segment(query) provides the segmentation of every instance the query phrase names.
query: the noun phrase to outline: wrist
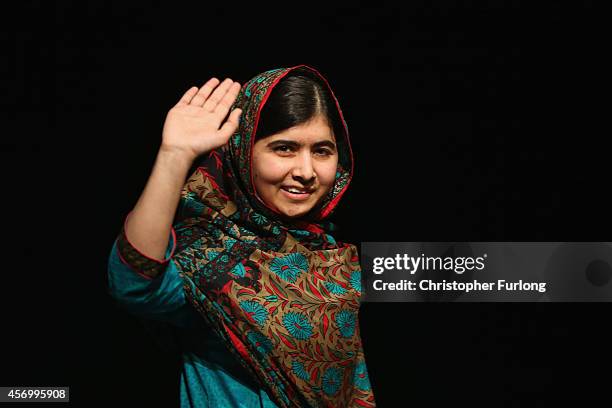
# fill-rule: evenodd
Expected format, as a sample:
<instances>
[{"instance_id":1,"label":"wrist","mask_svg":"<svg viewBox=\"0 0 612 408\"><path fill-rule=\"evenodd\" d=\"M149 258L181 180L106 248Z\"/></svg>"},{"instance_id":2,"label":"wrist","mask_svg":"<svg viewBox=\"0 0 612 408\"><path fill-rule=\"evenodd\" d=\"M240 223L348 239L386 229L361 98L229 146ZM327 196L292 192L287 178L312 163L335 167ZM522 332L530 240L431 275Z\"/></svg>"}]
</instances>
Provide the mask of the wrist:
<instances>
[{"instance_id":1,"label":"wrist","mask_svg":"<svg viewBox=\"0 0 612 408\"><path fill-rule=\"evenodd\" d=\"M161 145L157 156L166 162L169 162L181 164L184 166L190 167L193 162L197 156L193 154L193 153L181 148L166 146Z\"/></svg>"}]
</instances>

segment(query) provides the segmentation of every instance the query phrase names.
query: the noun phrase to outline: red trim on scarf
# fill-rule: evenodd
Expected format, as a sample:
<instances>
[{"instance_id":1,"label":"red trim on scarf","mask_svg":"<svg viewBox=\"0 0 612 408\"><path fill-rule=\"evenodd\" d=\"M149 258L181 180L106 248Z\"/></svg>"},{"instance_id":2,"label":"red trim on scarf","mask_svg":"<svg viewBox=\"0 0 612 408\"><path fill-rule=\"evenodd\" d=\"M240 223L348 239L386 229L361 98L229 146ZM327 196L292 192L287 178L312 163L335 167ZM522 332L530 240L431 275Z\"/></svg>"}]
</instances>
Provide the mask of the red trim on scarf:
<instances>
[{"instance_id":1,"label":"red trim on scarf","mask_svg":"<svg viewBox=\"0 0 612 408\"><path fill-rule=\"evenodd\" d=\"M230 330L228 328L224 321L223 323L222 321L223 326L231 341L234 346L241 356L241 357L247 361L252 365L253 363L247 351L245 346L239 338Z\"/></svg>"}]
</instances>

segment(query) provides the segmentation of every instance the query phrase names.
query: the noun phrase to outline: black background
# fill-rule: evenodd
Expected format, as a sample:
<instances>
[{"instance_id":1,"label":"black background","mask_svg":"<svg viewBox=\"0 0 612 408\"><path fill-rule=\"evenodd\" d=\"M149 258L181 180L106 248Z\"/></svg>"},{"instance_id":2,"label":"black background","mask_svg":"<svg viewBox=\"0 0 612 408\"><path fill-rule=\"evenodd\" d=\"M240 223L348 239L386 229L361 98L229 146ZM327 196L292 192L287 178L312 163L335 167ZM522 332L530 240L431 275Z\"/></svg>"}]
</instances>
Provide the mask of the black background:
<instances>
[{"instance_id":1,"label":"black background","mask_svg":"<svg viewBox=\"0 0 612 408\"><path fill-rule=\"evenodd\" d=\"M350 130L356 163L354 181L333 218L341 228L336 237L357 244L364 241L605 241L610 239L609 158L605 128L599 124L607 98L602 86L603 29L590 2L576 2L570 7L551 2L471 1L351 2L253 3L248 6L224 2L42 2L28 1L20 11L7 36L15 53L5 60L4 91L5 133L1 139L5 245L1 297L2 345L0 385L70 385L72 406L136 403L140 406L176 406L178 399L179 356L161 351L139 322L114 306L105 289L107 256L123 220L144 188L159 146L165 113L190 86L200 86L212 76L243 82L268 69L308 63L327 77L338 98ZM492 406L545 406L574 397L606 400L605 386L611 368L610 304L451 304L364 304L359 317L371 381L380 407L488 404Z\"/></svg>"}]
</instances>

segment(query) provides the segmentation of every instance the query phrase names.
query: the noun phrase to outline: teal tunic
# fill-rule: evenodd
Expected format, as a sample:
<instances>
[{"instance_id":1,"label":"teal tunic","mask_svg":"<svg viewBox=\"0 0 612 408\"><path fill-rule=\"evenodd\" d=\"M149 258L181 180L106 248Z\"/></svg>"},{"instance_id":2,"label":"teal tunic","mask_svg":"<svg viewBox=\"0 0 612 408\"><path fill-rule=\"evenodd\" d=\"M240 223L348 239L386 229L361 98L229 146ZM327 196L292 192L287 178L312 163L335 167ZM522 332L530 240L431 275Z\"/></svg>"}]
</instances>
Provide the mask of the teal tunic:
<instances>
[{"instance_id":1,"label":"teal tunic","mask_svg":"<svg viewBox=\"0 0 612 408\"><path fill-rule=\"evenodd\" d=\"M181 278L173 261L169 261L163 273L152 279L139 273L121 259L116 239L111 250L108 262L108 281L110 294L129 312L137 317L172 323L176 327L183 365L180 377L180 407L210 407L277 408L264 389L257 384L221 341L219 337L208 328L204 320L186 300L183 290ZM165 258L169 259L174 242L171 235Z\"/></svg>"}]
</instances>

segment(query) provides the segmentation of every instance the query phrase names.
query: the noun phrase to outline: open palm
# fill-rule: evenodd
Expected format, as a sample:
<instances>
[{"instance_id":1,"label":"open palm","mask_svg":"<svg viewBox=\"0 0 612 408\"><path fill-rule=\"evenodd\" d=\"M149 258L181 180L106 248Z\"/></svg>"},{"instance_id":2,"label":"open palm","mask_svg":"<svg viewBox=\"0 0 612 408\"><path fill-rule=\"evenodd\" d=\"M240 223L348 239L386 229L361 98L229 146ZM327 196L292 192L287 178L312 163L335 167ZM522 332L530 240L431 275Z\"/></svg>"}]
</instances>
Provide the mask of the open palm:
<instances>
[{"instance_id":1,"label":"open palm","mask_svg":"<svg viewBox=\"0 0 612 408\"><path fill-rule=\"evenodd\" d=\"M193 158L226 144L237 128L241 110L237 108L233 110L226 121L222 124L237 96L240 90L240 84L228 78L219 84L219 79L212 78L199 89L195 86L188 90L174 107L169 110L164 124L162 138L162 148L179 151Z\"/></svg>"}]
</instances>

